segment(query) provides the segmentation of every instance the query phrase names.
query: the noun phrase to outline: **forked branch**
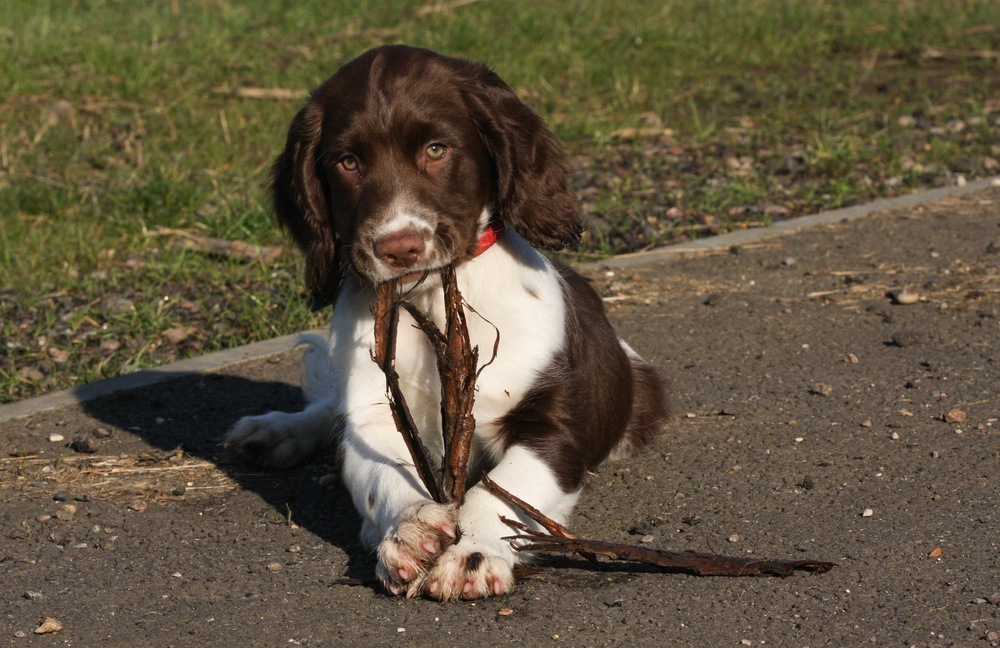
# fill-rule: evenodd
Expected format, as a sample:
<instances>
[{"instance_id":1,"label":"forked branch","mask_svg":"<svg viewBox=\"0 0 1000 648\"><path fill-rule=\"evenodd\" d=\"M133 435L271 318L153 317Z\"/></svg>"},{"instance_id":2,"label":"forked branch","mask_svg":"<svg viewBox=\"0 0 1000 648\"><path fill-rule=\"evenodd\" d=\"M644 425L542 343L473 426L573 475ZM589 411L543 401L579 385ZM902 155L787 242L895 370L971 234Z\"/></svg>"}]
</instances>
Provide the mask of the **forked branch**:
<instances>
[{"instance_id":1,"label":"forked branch","mask_svg":"<svg viewBox=\"0 0 1000 648\"><path fill-rule=\"evenodd\" d=\"M465 316L453 266L449 265L440 271L445 307L445 329L443 333L429 317L399 295L396 281L378 285L375 309L375 361L385 374L390 406L396 426L403 436L419 477L434 500L440 503L454 502L460 505L465 495L470 448L475 427L473 411L478 349L471 345ZM435 352L441 386L441 419L445 454L440 475L433 470L426 446L422 442L399 386L399 377L395 370L395 350L400 308L405 309L428 338Z\"/></svg>"},{"instance_id":2,"label":"forked branch","mask_svg":"<svg viewBox=\"0 0 1000 648\"><path fill-rule=\"evenodd\" d=\"M547 529L547 533L536 531L518 521L501 517L505 524L521 533L503 538L516 543L515 548L520 551L533 551L551 553L575 554L594 560L599 556L619 561L637 562L657 566L669 571L681 572L702 576L788 576L797 570L823 573L834 567L834 563L806 560L772 560L692 552L679 552L579 538L573 535L564 527L510 493L484 475L483 484L492 493L510 504Z\"/></svg>"}]
</instances>

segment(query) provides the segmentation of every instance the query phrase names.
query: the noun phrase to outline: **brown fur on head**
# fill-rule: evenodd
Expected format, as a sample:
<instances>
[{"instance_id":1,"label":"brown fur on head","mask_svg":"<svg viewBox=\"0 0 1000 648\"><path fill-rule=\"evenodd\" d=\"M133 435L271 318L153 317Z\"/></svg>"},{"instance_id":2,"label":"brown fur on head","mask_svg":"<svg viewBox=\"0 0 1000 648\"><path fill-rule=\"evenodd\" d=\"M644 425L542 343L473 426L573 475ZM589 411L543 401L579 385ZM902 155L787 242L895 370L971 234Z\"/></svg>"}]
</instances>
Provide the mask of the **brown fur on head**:
<instances>
[{"instance_id":1,"label":"brown fur on head","mask_svg":"<svg viewBox=\"0 0 1000 648\"><path fill-rule=\"evenodd\" d=\"M428 248L416 265L417 271L468 259L485 224L483 214L504 220L535 248L560 249L578 244L582 229L575 200L566 183L567 162L556 140L542 122L496 74L483 65L397 44L373 49L352 60L321 85L291 123L285 148L273 166L272 197L277 219L306 255L306 281L314 300L333 301L346 272L351 271L372 282L387 280L391 273L372 248L401 209L425 232ZM442 159L430 159L423 153L439 142L448 150Z\"/></svg>"}]
</instances>

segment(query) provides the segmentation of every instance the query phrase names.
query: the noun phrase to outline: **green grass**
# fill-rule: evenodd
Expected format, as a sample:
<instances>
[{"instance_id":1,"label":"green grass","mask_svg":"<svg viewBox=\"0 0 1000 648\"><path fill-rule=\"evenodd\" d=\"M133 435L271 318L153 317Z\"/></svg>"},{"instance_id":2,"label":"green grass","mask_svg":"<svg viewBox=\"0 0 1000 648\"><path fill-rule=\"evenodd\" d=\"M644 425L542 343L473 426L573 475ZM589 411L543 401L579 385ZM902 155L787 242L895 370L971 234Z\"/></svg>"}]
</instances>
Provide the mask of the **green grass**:
<instances>
[{"instance_id":1,"label":"green grass","mask_svg":"<svg viewBox=\"0 0 1000 648\"><path fill-rule=\"evenodd\" d=\"M240 100L212 92L218 86L284 88L305 92L365 48L386 42L405 42L488 62L547 120L572 153L627 171L625 180L600 184L589 212L609 225L588 240L591 253L610 253L670 240L679 227L663 215L663 202L719 223L752 217L765 204L788 204L796 214L936 182L927 168L957 169L1000 154L998 135L998 62L969 56L933 62L922 55L926 46L966 52L1000 50L1000 5L994 0L913 1L711 0L528 2L486 0L417 17L425 2L205 0L145 3L92 0L9 0L0 9L0 403L186 356L323 323L302 305L299 261L292 253L272 265L221 260L172 248L157 228L189 229L210 236L270 245L282 240L268 214L264 190L268 165L283 144L286 127L301 101ZM615 132L653 124L675 131L669 142L621 144ZM772 170L792 150L803 166L790 180ZM182 326L196 329L178 345L163 338L163 331ZM916 129L900 126L899 118L916 116L928 125ZM727 158L751 157L747 170L727 166ZM109 308L115 297L128 298L132 308Z\"/></svg>"}]
</instances>

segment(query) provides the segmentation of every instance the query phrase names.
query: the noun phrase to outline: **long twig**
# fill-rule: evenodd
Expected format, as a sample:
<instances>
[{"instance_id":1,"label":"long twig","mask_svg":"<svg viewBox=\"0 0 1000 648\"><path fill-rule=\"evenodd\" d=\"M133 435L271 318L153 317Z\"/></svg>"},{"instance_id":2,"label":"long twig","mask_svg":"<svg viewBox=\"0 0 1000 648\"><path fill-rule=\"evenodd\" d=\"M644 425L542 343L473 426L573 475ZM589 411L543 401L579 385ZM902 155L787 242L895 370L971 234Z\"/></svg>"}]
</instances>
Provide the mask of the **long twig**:
<instances>
[{"instance_id":1,"label":"long twig","mask_svg":"<svg viewBox=\"0 0 1000 648\"><path fill-rule=\"evenodd\" d=\"M445 333L441 331L431 319L412 304L397 297L397 283L390 282L378 285L375 312L375 360L386 376L394 422L404 438L419 475L435 501L462 504L466 487L470 449L475 426L473 411L478 349L471 345L467 324L453 266L449 265L440 271L445 307ZM428 338L435 352L441 385L441 419L445 456L440 479L433 470L425 447L413 422L399 385L399 377L395 370L395 344L400 308L405 309Z\"/></svg>"},{"instance_id":2,"label":"long twig","mask_svg":"<svg viewBox=\"0 0 1000 648\"><path fill-rule=\"evenodd\" d=\"M444 486L454 502L461 504L465 494L471 443L475 428L473 410L478 349L471 346L470 338L453 265L448 265L441 273L442 287L444 292L446 316L445 336L446 342L443 353L437 358L442 387L441 417L447 459L445 463Z\"/></svg>"},{"instance_id":3,"label":"long twig","mask_svg":"<svg viewBox=\"0 0 1000 648\"><path fill-rule=\"evenodd\" d=\"M492 493L510 504L547 529L548 533L536 531L520 522L500 516L503 522L520 534L503 538L517 543L514 547L520 551L533 551L551 553L576 554L592 560L599 556L621 561L637 562L661 567L665 570L683 572L701 576L788 576L797 570L801 570L822 573L830 570L836 564L810 560L772 560L693 552L679 552L579 538L570 533L566 528L545 515L485 476L481 482Z\"/></svg>"},{"instance_id":4,"label":"long twig","mask_svg":"<svg viewBox=\"0 0 1000 648\"><path fill-rule=\"evenodd\" d=\"M390 408L396 428L402 435L421 481L427 489L432 499L440 503L446 502L440 482L430 462L429 453L421 438L406 402L399 384L399 377L395 369L396 342L400 299L397 294L398 286L396 282L387 282L378 285L374 316L375 322L375 347L374 360L385 374Z\"/></svg>"}]
</instances>

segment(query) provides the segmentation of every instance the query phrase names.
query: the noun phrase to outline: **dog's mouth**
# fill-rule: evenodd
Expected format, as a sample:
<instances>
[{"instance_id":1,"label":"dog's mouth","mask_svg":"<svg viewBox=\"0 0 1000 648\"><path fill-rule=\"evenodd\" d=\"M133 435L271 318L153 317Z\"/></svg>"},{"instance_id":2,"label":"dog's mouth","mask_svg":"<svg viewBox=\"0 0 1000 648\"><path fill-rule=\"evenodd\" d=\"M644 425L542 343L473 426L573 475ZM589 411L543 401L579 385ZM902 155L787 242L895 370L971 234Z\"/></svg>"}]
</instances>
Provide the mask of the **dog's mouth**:
<instances>
[{"instance_id":1,"label":"dog's mouth","mask_svg":"<svg viewBox=\"0 0 1000 648\"><path fill-rule=\"evenodd\" d=\"M387 280L388 281L393 281L406 288L411 288L425 281L430 276L439 271L441 267L435 267L431 268L425 268L398 275Z\"/></svg>"},{"instance_id":2,"label":"dog's mouth","mask_svg":"<svg viewBox=\"0 0 1000 648\"><path fill-rule=\"evenodd\" d=\"M398 284L402 290L407 291L412 289L422 284L435 274L438 273L443 266L437 266L429 268L424 268L389 277L373 277L365 273L354 271L351 273L357 278L363 282L374 286L386 283L394 282Z\"/></svg>"}]
</instances>

